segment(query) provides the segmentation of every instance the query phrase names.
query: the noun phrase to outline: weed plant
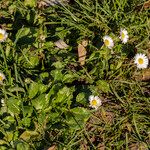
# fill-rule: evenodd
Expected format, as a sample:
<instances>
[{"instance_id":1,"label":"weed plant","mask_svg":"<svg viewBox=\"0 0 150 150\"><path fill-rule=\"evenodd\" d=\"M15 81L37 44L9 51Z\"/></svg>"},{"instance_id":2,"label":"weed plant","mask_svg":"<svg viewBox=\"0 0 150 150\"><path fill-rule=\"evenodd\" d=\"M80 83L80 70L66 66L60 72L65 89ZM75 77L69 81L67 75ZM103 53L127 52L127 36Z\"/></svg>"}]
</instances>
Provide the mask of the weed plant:
<instances>
[{"instance_id":1,"label":"weed plant","mask_svg":"<svg viewBox=\"0 0 150 150\"><path fill-rule=\"evenodd\" d=\"M150 7L145 8L143 4L147 1L141 0L76 0L68 4L64 3L51 6L43 6L42 1L30 0L0 0L0 24L2 29L6 30L8 36L6 40L0 43L0 71L5 75L5 79L1 82L0 89L0 97L1 101L0 112L0 149L3 150L36 150L47 149L55 145L55 149L72 150L84 149L89 150L99 149L114 150L135 149L148 150L150 147L150 84L150 71L149 66L143 69L139 69L134 62L136 53L141 53L150 59ZM81 65L79 58L78 46L83 40L87 41L86 53L85 64ZM98 96L103 104L96 109L89 107L89 95ZM123 44L119 38L121 29L126 29L129 36L127 43ZM104 43L103 38L106 34L113 39L114 45L110 50ZM61 49L54 44L60 39L70 46Z\"/></svg>"}]
</instances>

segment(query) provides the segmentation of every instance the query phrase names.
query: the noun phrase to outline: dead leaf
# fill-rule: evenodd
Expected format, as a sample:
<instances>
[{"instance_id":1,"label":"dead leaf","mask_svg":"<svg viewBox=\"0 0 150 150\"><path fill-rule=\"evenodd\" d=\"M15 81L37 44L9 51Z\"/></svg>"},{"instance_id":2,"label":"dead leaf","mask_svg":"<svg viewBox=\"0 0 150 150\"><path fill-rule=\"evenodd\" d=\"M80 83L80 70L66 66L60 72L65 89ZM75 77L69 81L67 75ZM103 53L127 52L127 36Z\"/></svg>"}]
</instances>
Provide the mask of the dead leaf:
<instances>
[{"instance_id":1,"label":"dead leaf","mask_svg":"<svg viewBox=\"0 0 150 150\"><path fill-rule=\"evenodd\" d=\"M132 130L132 125L128 122L127 121L126 126L128 131L131 132Z\"/></svg>"},{"instance_id":2,"label":"dead leaf","mask_svg":"<svg viewBox=\"0 0 150 150\"><path fill-rule=\"evenodd\" d=\"M20 136L20 138L24 140L25 141L26 141L30 140L31 136L31 134L27 131L23 132Z\"/></svg>"},{"instance_id":3,"label":"dead leaf","mask_svg":"<svg viewBox=\"0 0 150 150\"><path fill-rule=\"evenodd\" d=\"M111 124L112 124L114 120L114 114L111 112L106 111L103 109L101 109L101 115L102 119L106 122L104 123Z\"/></svg>"},{"instance_id":4,"label":"dead leaf","mask_svg":"<svg viewBox=\"0 0 150 150\"><path fill-rule=\"evenodd\" d=\"M138 150L138 143L134 143L129 146L129 150Z\"/></svg>"},{"instance_id":5,"label":"dead leaf","mask_svg":"<svg viewBox=\"0 0 150 150\"><path fill-rule=\"evenodd\" d=\"M148 150L148 147L146 143L142 142L140 143L134 143L129 146L129 150Z\"/></svg>"},{"instance_id":6,"label":"dead leaf","mask_svg":"<svg viewBox=\"0 0 150 150\"><path fill-rule=\"evenodd\" d=\"M53 6L61 4L65 4L69 3L69 0L38 0L38 8L42 8L46 7Z\"/></svg>"},{"instance_id":7,"label":"dead leaf","mask_svg":"<svg viewBox=\"0 0 150 150\"><path fill-rule=\"evenodd\" d=\"M137 11L144 11L142 10L150 8L150 0L147 1L141 4L136 6L135 9Z\"/></svg>"},{"instance_id":8,"label":"dead leaf","mask_svg":"<svg viewBox=\"0 0 150 150\"><path fill-rule=\"evenodd\" d=\"M49 5L45 2L43 1L39 1L38 0L37 5L39 9L42 8L47 7Z\"/></svg>"},{"instance_id":9,"label":"dead leaf","mask_svg":"<svg viewBox=\"0 0 150 150\"><path fill-rule=\"evenodd\" d=\"M146 69L145 69L139 72L136 72L134 75L135 80L140 81L149 81L150 79L150 68Z\"/></svg>"},{"instance_id":10,"label":"dead leaf","mask_svg":"<svg viewBox=\"0 0 150 150\"><path fill-rule=\"evenodd\" d=\"M78 52L79 62L82 67L85 63L86 55L87 52L85 48L82 44L79 44L78 47Z\"/></svg>"},{"instance_id":11,"label":"dead leaf","mask_svg":"<svg viewBox=\"0 0 150 150\"><path fill-rule=\"evenodd\" d=\"M20 136L20 138L24 140L25 141L31 140L30 139L30 138L38 135L39 134L35 131L24 131Z\"/></svg>"},{"instance_id":12,"label":"dead leaf","mask_svg":"<svg viewBox=\"0 0 150 150\"><path fill-rule=\"evenodd\" d=\"M80 145L80 150L88 150L87 143L88 142L82 141Z\"/></svg>"},{"instance_id":13,"label":"dead leaf","mask_svg":"<svg viewBox=\"0 0 150 150\"><path fill-rule=\"evenodd\" d=\"M148 147L146 143L142 142L140 143L139 144L139 150L148 150Z\"/></svg>"},{"instance_id":14,"label":"dead leaf","mask_svg":"<svg viewBox=\"0 0 150 150\"><path fill-rule=\"evenodd\" d=\"M142 81L146 81L150 80L150 68L148 69L143 70L142 75Z\"/></svg>"},{"instance_id":15,"label":"dead leaf","mask_svg":"<svg viewBox=\"0 0 150 150\"><path fill-rule=\"evenodd\" d=\"M145 9L150 8L150 0L149 0L145 2L143 6L144 8Z\"/></svg>"},{"instance_id":16,"label":"dead leaf","mask_svg":"<svg viewBox=\"0 0 150 150\"><path fill-rule=\"evenodd\" d=\"M53 43L60 49L64 49L68 48L68 45L61 39Z\"/></svg>"},{"instance_id":17,"label":"dead leaf","mask_svg":"<svg viewBox=\"0 0 150 150\"><path fill-rule=\"evenodd\" d=\"M57 150L57 146L55 145L52 146L46 150Z\"/></svg>"},{"instance_id":18,"label":"dead leaf","mask_svg":"<svg viewBox=\"0 0 150 150\"><path fill-rule=\"evenodd\" d=\"M88 45L88 40L84 40L80 43L85 47Z\"/></svg>"},{"instance_id":19,"label":"dead leaf","mask_svg":"<svg viewBox=\"0 0 150 150\"><path fill-rule=\"evenodd\" d=\"M98 146L97 150L105 150L105 144L103 143L102 143L98 144L97 148Z\"/></svg>"}]
</instances>

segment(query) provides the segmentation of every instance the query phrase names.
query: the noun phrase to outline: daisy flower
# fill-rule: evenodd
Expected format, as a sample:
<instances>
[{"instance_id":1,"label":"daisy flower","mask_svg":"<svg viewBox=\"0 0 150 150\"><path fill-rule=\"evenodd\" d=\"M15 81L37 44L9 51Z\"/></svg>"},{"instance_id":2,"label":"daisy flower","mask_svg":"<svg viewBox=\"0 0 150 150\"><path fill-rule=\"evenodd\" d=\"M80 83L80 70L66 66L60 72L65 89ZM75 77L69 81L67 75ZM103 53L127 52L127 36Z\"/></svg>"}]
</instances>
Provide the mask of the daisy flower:
<instances>
[{"instance_id":1,"label":"daisy flower","mask_svg":"<svg viewBox=\"0 0 150 150\"><path fill-rule=\"evenodd\" d=\"M112 48L114 45L114 43L111 37L107 35L106 34L103 38L104 45L110 49L112 49Z\"/></svg>"},{"instance_id":2,"label":"daisy flower","mask_svg":"<svg viewBox=\"0 0 150 150\"><path fill-rule=\"evenodd\" d=\"M1 72L0 73L0 84L2 84L4 79L5 79L5 75Z\"/></svg>"},{"instance_id":3,"label":"daisy flower","mask_svg":"<svg viewBox=\"0 0 150 150\"><path fill-rule=\"evenodd\" d=\"M8 36L8 34L5 30L1 29L0 30L0 42L4 42Z\"/></svg>"},{"instance_id":4,"label":"daisy flower","mask_svg":"<svg viewBox=\"0 0 150 150\"><path fill-rule=\"evenodd\" d=\"M101 99L97 96L95 96L91 95L90 97L89 95L89 99L90 107L95 108L97 111L98 107L102 105L102 103Z\"/></svg>"},{"instance_id":5,"label":"daisy flower","mask_svg":"<svg viewBox=\"0 0 150 150\"><path fill-rule=\"evenodd\" d=\"M127 43L127 42L129 38L128 33L126 29L121 29L120 33L120 37L119 38L121 39L122 43L125 43L123 44Z\"/></svg>"},{"instance_id":6,"label":"daisy flower","mask_svg":"<svg viewBox=\"0 0 150 150\"><path fill-rule=\"evenodd\" d=\"M141 69L149 67L148 66L149 62L148 58L145 54L139 53L137 54L136 54L134 58L134 62L137 66L137 68Z\"/></svg>"}]
</instances>

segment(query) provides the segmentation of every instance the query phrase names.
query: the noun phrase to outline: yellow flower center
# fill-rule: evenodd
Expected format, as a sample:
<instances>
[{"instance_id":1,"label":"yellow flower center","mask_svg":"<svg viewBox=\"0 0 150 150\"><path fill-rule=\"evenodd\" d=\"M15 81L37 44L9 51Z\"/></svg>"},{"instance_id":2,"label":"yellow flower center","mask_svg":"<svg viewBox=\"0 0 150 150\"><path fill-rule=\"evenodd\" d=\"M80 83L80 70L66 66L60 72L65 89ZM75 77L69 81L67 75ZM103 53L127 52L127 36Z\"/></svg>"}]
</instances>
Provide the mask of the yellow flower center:
<instances>
[{"instance_id":1,"label":"yellow flower center","mask_svg":"<svg viewBox=\"0 0 150 150\"><path fill-rule=\"evenodd\" d=\"M92 100L91 104L92 102L92 106L96 106L97 105L97 101L96 100Z\"/></svg>"},{"instance_id":2,"label":"yellow flower center","mask_svg":"<svg viewBox=\"0 0 150 150\"><path fill-rule=\"evenodd\" d=\"M110 41L106 39L104 42L104 43L107 47L110 43Z\"/></svg>"},{"instance_id":3,"label":"yellow flower center","mask_svg":"<svg viewBox=\"0 0 150 150\"><path fill-rule=\"evenodd\" d=\"M141 57L140 59L139 57L138 62L140 65L144 63L144 61Z\"/></svg>"},{"instance_id":4,"label":"yellow flower center","mask_svg":"<svg viewBox=\"0 0 150 150\"><path fill-rule=\"evenodd\" d=\"M4 38L4 36L1 32L0 34L0 40L3 40Z\"/></svg>"},{"instance_id":5,"label":"yellow flower center","mask_svg":"<svg viewBox=\"0 0 150 150\"><path fill-rule=\"evenodd\" d=\"M122 31L121 38L124 39L125 37L125 35Z\"/></svg>"},{"instance_id":6,"label":"yellow flower center","mask_svg":"<svg viewBox=\"0 0 150 150\"><path fill-rule=\"evenodd\" d=\"M3 77L1 75L0 77L0 81L3 81Z\"/></svg>"}]
</instances>

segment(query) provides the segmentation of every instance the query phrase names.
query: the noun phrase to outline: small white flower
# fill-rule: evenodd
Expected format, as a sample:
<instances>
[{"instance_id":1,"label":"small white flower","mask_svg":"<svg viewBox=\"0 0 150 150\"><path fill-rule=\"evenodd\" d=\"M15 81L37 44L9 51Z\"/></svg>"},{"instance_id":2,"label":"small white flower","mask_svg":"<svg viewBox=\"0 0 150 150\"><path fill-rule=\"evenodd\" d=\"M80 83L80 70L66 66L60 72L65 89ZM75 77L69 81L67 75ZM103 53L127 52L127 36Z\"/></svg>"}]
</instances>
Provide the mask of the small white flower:
<instances>
[{"instance_id":1,"label":"small white flower","mask_svg":"<svg viewBox=\"0 0 150 150\"><path fill-rule=\"evenodd\" d=\"M149 62L148 58L145 54L139 53L137 54L136 54L134 58L134 62L137 66L137 68L141 69L149 67L148 66Z\"/></svg>"},{"instance_id":2,"label":"small white flower","mask_svg":"<svg viewBox=\"0 0 150 150\"><path fill-rule=\"evenodd\" d=\"M125 43L123 44L127 43L127 42L129 38L128 33L126 29L121 29L120 33L120 37L119 38L121 39L122 43Z\"/></svg>"},{"instance_id":3,"label":"small white flower","mask_svg":"<svg viewBox=\"0 0 150 150\"><path fill-rule=\"evenodd\" d=\"M5 75L1 72L0 73L0 84L2 84L4 79L5 79Z\"/></svg>"},{"instance_id":4,"label":"small white flower","mask_svg":"<svg viewBox=\"0 0 150 150\"><path fill-rule=\"evenodd\" d=\"M0 30L0 42L4 42L8 36L8 34L5 30L1 29Z\"/></svg>"},{"instance_id":5,"label":"small white flower","mask_svg":"<svg viewBox=\"0 0 150 150\"><path fill-rule=\"evenodd\" d=\"M90 97L89 95L89 99L90 107L97 109L98 109L98 107L102 105L102 103L101 99L97 96L95 96L91 95Z\"/></svg>"},{"instance_id":6,"label":"small white flower","mask_svg":"<svg viewBox=\"0 0 150 150\"><path fill-rule=\"evenodd\" d=\"M1 99L1 106L5 107L3 106L5 106L5 102L4 99Z\"/></svg>"},{"instance_id":7,"label":"small white flower","mask_svg":"<svg viewBox=\"0 0 150 150\"><path fill-rule=\"evenodd\" d=\"M103 38L104 45L110 49L112 49L112 48L114 45L114 43L111 37L107 35L106 34Z\"/></svg>"}]
</instances>

